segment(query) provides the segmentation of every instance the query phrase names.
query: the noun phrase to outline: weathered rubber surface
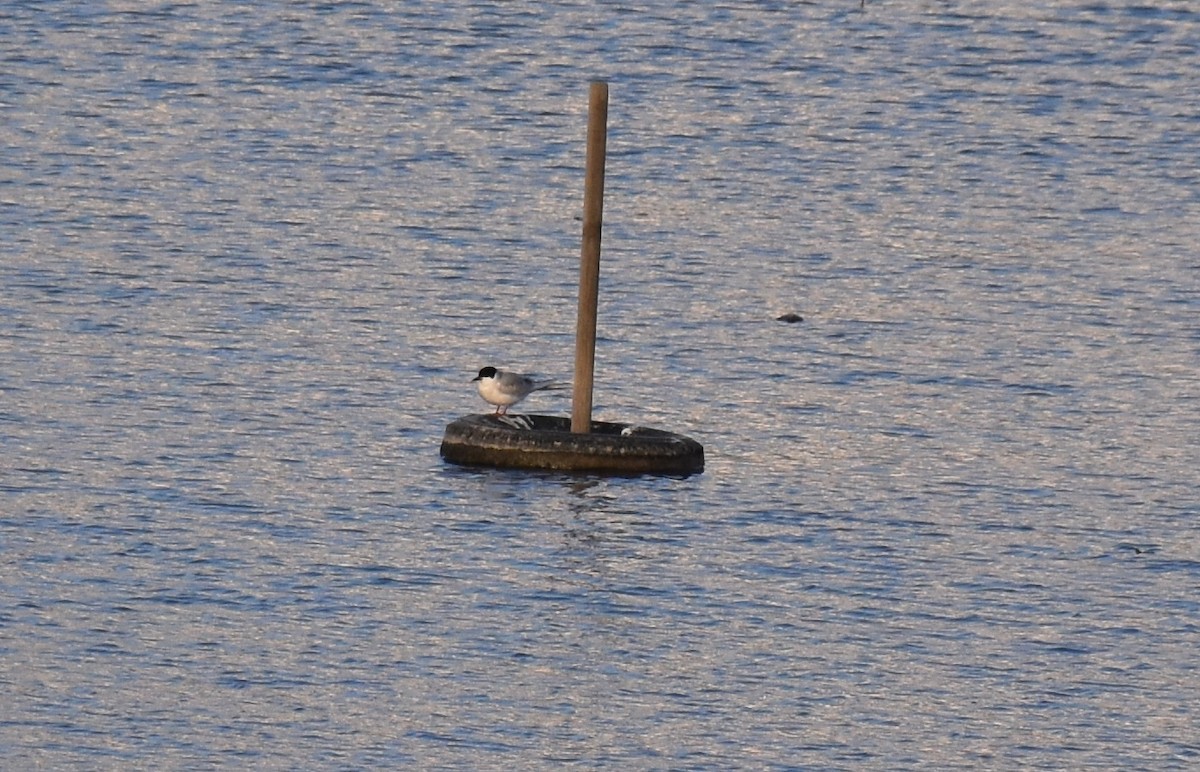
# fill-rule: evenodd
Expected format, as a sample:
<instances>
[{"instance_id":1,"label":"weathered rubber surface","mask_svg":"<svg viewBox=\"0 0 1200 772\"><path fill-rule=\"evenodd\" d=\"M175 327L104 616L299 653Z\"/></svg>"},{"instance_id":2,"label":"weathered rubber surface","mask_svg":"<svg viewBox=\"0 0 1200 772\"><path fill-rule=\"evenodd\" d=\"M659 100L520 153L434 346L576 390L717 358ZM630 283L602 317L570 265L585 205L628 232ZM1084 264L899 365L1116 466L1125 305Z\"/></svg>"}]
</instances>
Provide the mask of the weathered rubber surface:
<instances>
[{"instance_id":1,"label":"weathered rubber surface","mask_svg":"<svg viewBox=\"0 0 1200 772\"><path fill-rule=\"evenodd\" d=\"M493 414L477 414L459 418L447 426L441 448L442 458L457 464L513 468L633 474L690 474L702 471L704 466L704 447L690 438L669 432L624 424L593 421L589 434L571 433L568 418L537 415L509 416L509 424ZM510 425L526 420L530 428Z\"/></svg>"}]
</instances>

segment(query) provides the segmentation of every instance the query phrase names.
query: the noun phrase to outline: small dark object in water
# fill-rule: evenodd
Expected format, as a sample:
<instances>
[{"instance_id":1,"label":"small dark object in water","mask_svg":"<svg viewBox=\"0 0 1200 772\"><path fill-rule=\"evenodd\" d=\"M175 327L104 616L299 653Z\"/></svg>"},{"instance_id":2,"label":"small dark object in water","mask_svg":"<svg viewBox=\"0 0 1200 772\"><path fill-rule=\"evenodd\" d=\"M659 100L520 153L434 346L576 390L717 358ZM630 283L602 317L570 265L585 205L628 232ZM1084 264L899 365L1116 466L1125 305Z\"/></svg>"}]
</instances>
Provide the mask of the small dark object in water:
<instances>
[{"instance_id":1,"label":"small dark object in water","mask_svg":"<svg viewBox=\"0 0 1200 772\"><path fill-rule=\"evenodd\" d=\"M781 316L777 317L777 321L780 321L788 323L797 323L803 321L803 317L793 313L788 313Z\"/></svg>"}]
</instances>

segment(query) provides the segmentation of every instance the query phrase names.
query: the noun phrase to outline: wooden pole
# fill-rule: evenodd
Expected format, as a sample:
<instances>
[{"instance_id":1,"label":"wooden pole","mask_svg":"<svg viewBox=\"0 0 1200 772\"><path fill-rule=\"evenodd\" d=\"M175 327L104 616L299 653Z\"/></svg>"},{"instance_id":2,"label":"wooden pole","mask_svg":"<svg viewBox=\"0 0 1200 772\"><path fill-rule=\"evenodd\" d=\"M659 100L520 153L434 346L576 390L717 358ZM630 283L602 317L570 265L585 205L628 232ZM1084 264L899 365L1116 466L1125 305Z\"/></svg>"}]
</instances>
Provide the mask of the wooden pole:
<instances>
[{"instance_id":1,"label":"wooden pole","mask_svg":"<svg viewBox=\"0 0 1200 772\"><path fill-rule=\"evenodd\" d=\"M598 299L606 144L606 132L608 97L608 85L602 81L592 81L590 88L589 113L587 136L585 182L579 293L571 429L575 433L589 433L591 424L592 398Z\"/></svg>"}]
</instances>

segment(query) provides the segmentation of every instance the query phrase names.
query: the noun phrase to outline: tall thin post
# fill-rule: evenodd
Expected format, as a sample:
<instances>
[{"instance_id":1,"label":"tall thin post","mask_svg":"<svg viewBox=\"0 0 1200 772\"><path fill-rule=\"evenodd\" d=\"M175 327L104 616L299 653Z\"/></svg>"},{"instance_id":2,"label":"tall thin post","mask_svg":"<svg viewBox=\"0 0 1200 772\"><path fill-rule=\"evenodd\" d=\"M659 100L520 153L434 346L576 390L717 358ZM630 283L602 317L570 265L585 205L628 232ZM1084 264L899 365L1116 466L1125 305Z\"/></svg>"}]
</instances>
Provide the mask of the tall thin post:
<instances>
[{"instance_id":1,"label":"tall thin post","mask_svg":"<svg viewBox=\"0 0 1200 772\"><path fill-rule=\"evenodd\" d=\"M597 314L605 165L608 86L604 81L593 81L590 87L589 114L587 140L582 240L571 429L575 433L589 433L591 421Z\"/></svg>"}]
</instances>

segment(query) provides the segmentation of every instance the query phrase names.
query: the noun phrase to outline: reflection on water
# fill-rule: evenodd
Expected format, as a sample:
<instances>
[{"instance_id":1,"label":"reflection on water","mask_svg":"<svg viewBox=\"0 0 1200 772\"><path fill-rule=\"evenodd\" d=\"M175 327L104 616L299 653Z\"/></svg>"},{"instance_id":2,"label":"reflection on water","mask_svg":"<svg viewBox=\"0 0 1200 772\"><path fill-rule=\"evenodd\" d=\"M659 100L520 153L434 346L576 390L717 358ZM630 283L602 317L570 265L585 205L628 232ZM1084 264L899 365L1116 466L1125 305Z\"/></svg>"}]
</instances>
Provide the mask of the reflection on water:
<instances>
[{"instance_id":1,"label":"reflection on water","mask_svg":"<svg viewBox=\"0 0 1200 772\"><path fill-rule=\"evenodd\" d=\"M1097 5L925 7L847 2L835 7L743 3L653 8L274 4L7 10L0 182L0 440L7 463L0 475L0 652L0 744L15 767L244 766L712 766L915 767L919 766L1184 767L1200 753L1192 735L1197 633L1195 520L1198 458L1197 116L1200 15L1189 9ZM596 416L682 431L706 445L706 472L684 480L583 478L446 467L436 454L445 423L483 408L468 380L485 362L567 377L571 361L587 80L610 80L610 127Z\"/></svg>"}]
</instances>

